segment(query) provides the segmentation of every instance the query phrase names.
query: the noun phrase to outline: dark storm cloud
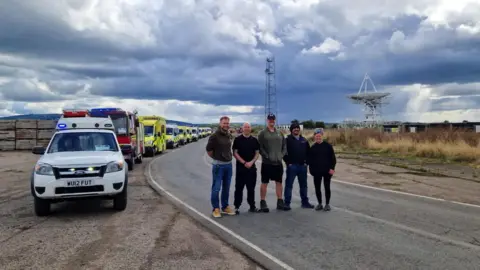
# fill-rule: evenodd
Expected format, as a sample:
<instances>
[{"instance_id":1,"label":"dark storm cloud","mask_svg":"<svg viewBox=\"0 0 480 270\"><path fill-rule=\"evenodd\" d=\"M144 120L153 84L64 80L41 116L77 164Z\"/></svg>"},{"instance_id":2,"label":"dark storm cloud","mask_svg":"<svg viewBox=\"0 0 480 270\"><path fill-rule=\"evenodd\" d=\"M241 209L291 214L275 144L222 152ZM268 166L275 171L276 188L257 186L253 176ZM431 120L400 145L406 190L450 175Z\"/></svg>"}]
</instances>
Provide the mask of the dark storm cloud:
<instances>
[{"instance_id":1,"label":"dark storm cloud","mask_svg":"<svg viewBox=\"0 0 480 270\"><path fill-rule=\"evenodd\" d=\"M76 95L90 85L89 92L93 95L150 100L167 99L188 100L217 105L263 105L265 88L264 57L254 53L249 45L241 45L231 37L222 34L210 35L212 22L222 17L218 9L212 9L204 13L198 12L198 16L172 19L168 14L152 24L151 34L157 38L157 45L134 46L123 40L107 39L90 30L76 31L55 16L55 6L45 9L39 1L29 5L21 1L1 1L0 6L0 54L10 54L23 58L24 62L14 64L0 60L0 76L15 78L36 77L47 84L51 92L43 91L21 80L15 80L0 86L0 91L4 99L25 102L62 100L65 95ZM276 57L276 81L278 96L278 106L284 118L335 120L341 120L361 115L361 107L350 102L345 95L357 93L365 72L369 73L379 89L388 85L428 84L435 85L435 95L465 95L479 90L472 87L442 88L439 84L456 82L463 83L476 82L480 73L480 39L459 38L450 30L441 27L425 35L425 47L418 39L408 40L414 37L425 18L412 15L389 17L372 16L363 18L358 25L354 25L334 3L322 3L312 6L312 22L319 26L304 30L307 35L302 44L286 40L286 24L301 28L295 19L285 19L277 32L285 45L277 48L261 42L256 48L272 51ZM328 36L343 43L347 59L342 61L328 59L336 54L300 55L301 50L320 45ZM395 31L401 31L406 37L402 44L412 46L413 50L393 53L388 51L388 42ZM392 93L392 102L387 109L390 113L401 112L408 98L405 93ZM362 39L364 43L352 49L352 44ZM36 71L35 77L24 70L29 68Z\"/></svg>"},{"instance_id":2,"label":"dark storm cloud","mask_svg":"<svg viewBox=\"0 0 480 270\"><path fill-rule=\"evenodd\" d=\"M461 110L467 108L480 108L480 94L477 96L472 96L456 97L437 99L433 99L431 103L431 111L457 110Z\"/></svg>"},{"instance_id":3,"label":"dark storm cloud","mask_svg":"<svg viewBox=\"0 0 480 270\"><path fill-rule=\"evenodd\" d=\"M480 95L480 83L455 84L451 83L447 84L436 87L435 92L438 96L465 96Z\"/></svg>"},{"instance_id":4,"label":"dark storm cloud","mask_svg":"<svg viewBox=\"0 0 480 270\"><path fill-rule=\"evenodd\" d=\"M114 66L112 62L112 65L94 66L85 65L79 66L73 67L75 66L52 65L46 66L46 68L63 72L67 72L78 77L97 78L119 78L138 77L146 75L139 70L131 67L132 66L124 66L124 62L119 66Z\"/></svg>"},{"instance_id":5,"label":"dark storm cloud","mask_svg":"<svg viewBox=\"0 0 480 270\"><path fill-rule=\"evenodd\" d=\"M397 56L390 55L386 60L393 65L381 76L377 77L382 83L394 85L395 84L405 85L417 83L424 84L431 84L435 85L445 83L457 82L458 83L465 83L478 81L478 74L480 74L480 40L462 43L458 48L447 48L434 51L421 51L413 54Z\"/></svg>"}]
</instances>

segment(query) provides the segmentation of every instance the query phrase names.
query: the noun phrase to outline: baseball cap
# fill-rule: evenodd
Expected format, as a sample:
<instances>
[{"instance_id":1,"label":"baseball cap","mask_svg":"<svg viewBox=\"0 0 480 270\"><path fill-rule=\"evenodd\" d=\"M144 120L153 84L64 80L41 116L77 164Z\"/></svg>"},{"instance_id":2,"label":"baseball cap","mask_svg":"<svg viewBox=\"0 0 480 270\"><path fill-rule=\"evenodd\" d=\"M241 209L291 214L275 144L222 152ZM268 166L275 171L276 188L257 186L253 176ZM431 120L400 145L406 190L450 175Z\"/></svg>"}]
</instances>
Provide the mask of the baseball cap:
<instances>
[{"instance_id":1,"label":"baseball cap","mask_svg":"<svg viewBox=\"0 0 480 270\"><path fill-rule=\"evenodd\" d=\"M269 113L271 114L268 114L267 119L270 120L276 120L276 118L274 114L273 113Z\"/></svg>"},{"instance_id":2,"label":"baseball cap","mask_svg":"<svg viewBox=\"0 0 480 270\"><path fill-rule=\"evenodd\" d=\"M324 132L323 128L318 128L314 130L314 134L322 134L323 136Z\"/></svg>"}]
</instances>

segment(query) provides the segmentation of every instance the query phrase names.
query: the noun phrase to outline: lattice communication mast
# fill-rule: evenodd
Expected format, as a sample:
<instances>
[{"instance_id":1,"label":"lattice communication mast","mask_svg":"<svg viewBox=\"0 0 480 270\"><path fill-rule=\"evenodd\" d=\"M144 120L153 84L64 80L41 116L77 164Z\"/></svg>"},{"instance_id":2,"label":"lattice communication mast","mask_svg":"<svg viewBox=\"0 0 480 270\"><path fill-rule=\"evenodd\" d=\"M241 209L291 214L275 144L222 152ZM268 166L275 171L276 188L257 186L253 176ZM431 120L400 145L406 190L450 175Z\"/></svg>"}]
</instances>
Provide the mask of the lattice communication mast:
<instances>
[{"instance_id":1,"label":"lattice communication mast","mask_svg":"<svg viewBox=\"0 0 480 270\"><path fill-rule=\"evenodd\" d=\"M266 120L267 115L271 113L275 114L277 121L278 125L278 113L276 92L275 65L275 59L273 56L266 59L266 67L265 72L266 76L265 97L265 115L264 119Z\"/></svg>"},{"instance_id":2,"label":"lattice communication mast","mask_svg":"<svg viewBox=\"0 0 480 270\"><path fill-rule=\"evenodd\" d=\"M353 103L358 104L364 104L365 119L365 123L370 124L377 125L382 121L381 116L381 110L383 105L388 104L387 98L391 95L387 92L378 92L373 82L367 73L365 75L363 81L357 94L349 95L348 97ZM373 91L367 92L368 81L372 85Z\"/></svg>"}]
</instances>

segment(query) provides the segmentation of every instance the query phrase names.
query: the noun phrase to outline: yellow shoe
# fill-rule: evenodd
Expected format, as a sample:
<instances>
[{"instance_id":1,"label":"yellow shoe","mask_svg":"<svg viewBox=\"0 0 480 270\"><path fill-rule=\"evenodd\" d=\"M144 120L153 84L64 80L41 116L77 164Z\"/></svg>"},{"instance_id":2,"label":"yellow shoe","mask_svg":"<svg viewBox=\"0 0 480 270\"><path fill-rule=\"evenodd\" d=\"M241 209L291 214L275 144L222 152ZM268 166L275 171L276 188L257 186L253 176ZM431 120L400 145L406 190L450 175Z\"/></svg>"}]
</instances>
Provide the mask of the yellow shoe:
<instances>
[{"instance_id":1,"label":"yellow shoe","mask_svg":"<svg viewBox=\"0 0 480 270\"><path fill-rule=\"evenodd\" d=\"M219 208L215 208L213 212L212 211L212 216L216 218L220 218L221 216L220 210Z\"/></svg>"},{"instance_id":2,"label":"yellow shoe","mask_svg":"<svg viewBox=\"0 0 480 270\"><path fill-rule=\"evenodd\" d=\"M222 211L222 214L232 215L236 215L235 211L229 206L225 207Z\"/></svg>"}]
</instances>

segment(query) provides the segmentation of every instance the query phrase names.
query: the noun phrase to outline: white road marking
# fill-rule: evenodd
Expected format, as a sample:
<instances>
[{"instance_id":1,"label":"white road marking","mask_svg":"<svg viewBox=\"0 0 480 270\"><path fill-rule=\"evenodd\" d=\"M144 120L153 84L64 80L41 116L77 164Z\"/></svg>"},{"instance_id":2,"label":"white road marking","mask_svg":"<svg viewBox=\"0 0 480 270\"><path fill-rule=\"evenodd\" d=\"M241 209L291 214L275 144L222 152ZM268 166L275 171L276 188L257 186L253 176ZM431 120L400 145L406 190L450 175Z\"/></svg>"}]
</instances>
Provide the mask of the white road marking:
<instances>
[{"instance_id":1,"label":"white road marking","mask_svg":"<svg viewBox=\"0 0 480 270\"><path fill-rule=\"evenodd\" d=\"M369 189L380 191L393 193L410 196L427 199L455 204L471 207L480 208L480 205L466 203L438 198L427 196L410 193L405 192L386 189L371 186L355 183L332 179L332 181L337 182L343 184L356 186Z\"/></svg>"},{"instance_id":2,"label":"white road marking","mask_svg":"<svg viewBox=\"0 0 480 270\"><path fill-rule=\"evenodd\" d=\"M332 209L337 209L344 212L373 221L399 229L417 234L429 238L452 244L463 247L476 250L480 250L480 246L475 245L462 241L452 239L422 230L410 227L399 223L393 222L378 218L368 215L343 208L337 207L332 207ZM407 193L399 193L402 194L423 197L430 199L446 201L441 199L423 196ZM275 192L275 187L269 184L269 190ZM301 199L297 194L292 194L292 198L293 197L299 200ZM205 164L209 165L206 159L206 154L203 158L205 163ZM371 188L368 186L360 185L358 186ZM471 206L479 207L480 206L474 205L466 205ZM383 188L379 190L384 191ZM344 183L352 184L348 182ZM451 202L450 200L445 202ZM339 182L344 182L342 181L336 181Z\"/></svg>"},{"instance_id":3,"label":"white road marking","mask_svg":"<svg viewBox=\"0 0 480 270\"><path fill-rule=\"evenodd\" d=\"M264 251L260 248L239 235L212 219L208 217L193 207L188 204L169 192L157 183L154 179L151 173L151 168L152 164L161 158L163 156L159 156L151 161L148 166L148 175L151 181L154 185L168 196L199 216L203 218L225 232L229 234L254 250L258 252L272 261L277 264L281 268L290 270L294 270L294 268L288 265L280 260L276 258L272 255Z\"/></svg>"},{"instance_id":4,"label":"white road marking","mask_svg":"<svg viewBox=\"0 0 480 270\"><path fill-rule=\"evenodd\" d=\"M394 227L402 230L411 232L429 238L437 240L459 246L480 251L480 246L476 245L466 242L452 239L432 233L419 229L411 227L398 223L374 217L369 215L354 211L346 209L347 208L333 207L330 208L339 210L349 214L370 220L376 222ZM297 194L292 194L292 197L298 200L302 200ZM272 188L269 190L274 191L274 189Z\"/></svg>"},{"instance_id":5,"label":"white road marking","mask_svg":"<svg viewBox=\"0 0 480 270\"><path fill-rule=\"evenodd\" d=\"M387 189L361 184L355 183L339 180L332 178L332 181L335 182L343 184L348 185L364 188L379 191L393 193L403 195L432 200L445 202L459 205L471 207L480 208L480 205L466 203L439 198L422 195L399 191ZM208 163L206 159L207 155L205 153L204 157L204 161L208 166L212 165ZM313 177L310 173L308 175ZM286 172L286 169L284 169L284 172Z\"/></svg>"},{"instance_id":6,"label":"white road marking","mask_svg":"<svg viewBox=\"0 0 480 270\"><path fill-rule=\"evenodd\" d=\"M451 239L447 237L442 236L422 230L411 227L398 223L389 221L374 217L361 213L349 210L344 208L332 207L332 209L337 209L344 212L348 213L352 215L360 217L380 223L394 227L402 230L407 231L427 237L433 239L463 247L480 251L480 246L475 245L470 243L458 240Z\"/></svg>"}]
</instances>

